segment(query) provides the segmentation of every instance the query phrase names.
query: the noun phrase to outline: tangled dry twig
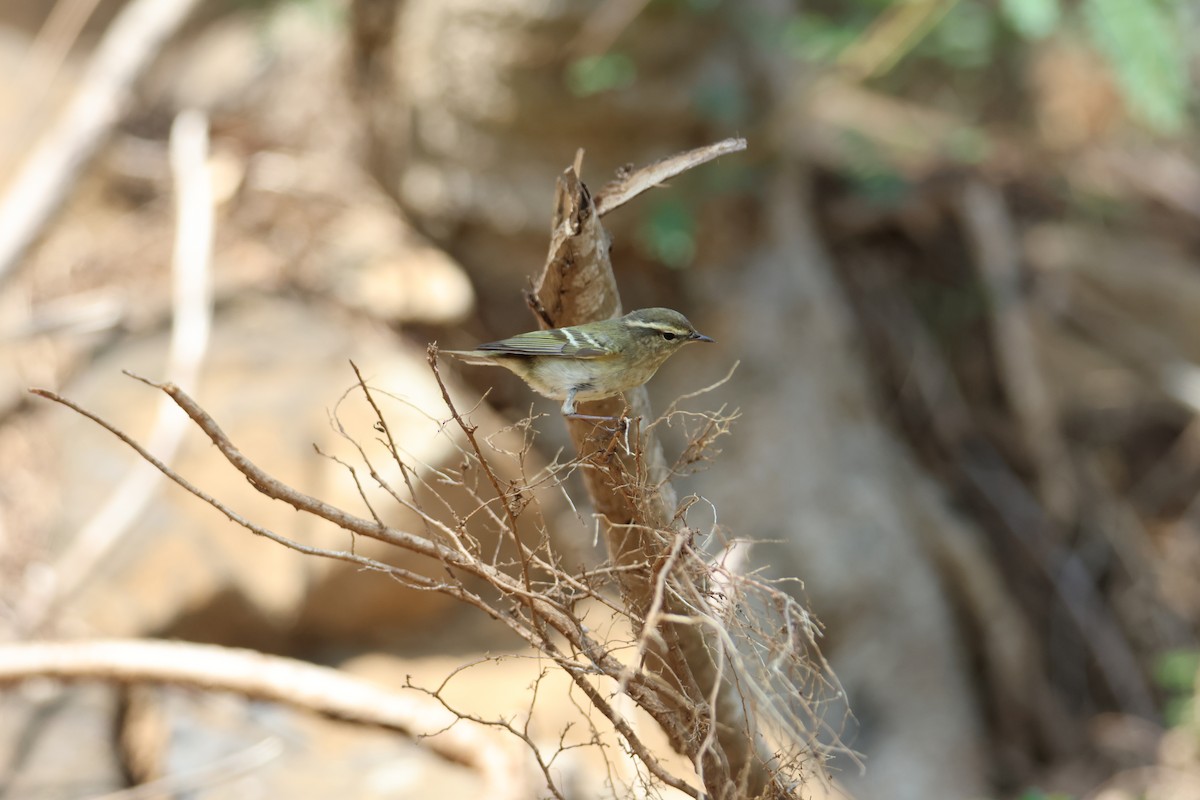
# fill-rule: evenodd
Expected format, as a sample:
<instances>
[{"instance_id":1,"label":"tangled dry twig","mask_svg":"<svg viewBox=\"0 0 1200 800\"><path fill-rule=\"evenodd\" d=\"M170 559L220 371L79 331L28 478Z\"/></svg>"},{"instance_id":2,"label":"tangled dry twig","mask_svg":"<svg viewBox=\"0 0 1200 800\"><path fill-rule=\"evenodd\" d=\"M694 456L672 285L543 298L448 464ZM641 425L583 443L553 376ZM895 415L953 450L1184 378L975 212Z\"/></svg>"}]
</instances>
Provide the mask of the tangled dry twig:
<instances>
[{"instance_id":1,"label":"tangled dry twig","mask_svg":"<svg viewBox=\"0 0 1200 800\"><path fill-rule=\"evenodd\" d=\"M596 747L608 763L615 739L638 765L629 781L647 788L666 785L695 798L793 797L811 781L824 781L824 757L837 743L837 731L822 721L822 702L841 697L841 689L817 649L820 627L793 596L774 583L735 568L739 544L714 522L706 532L688 522L699 497L677 499L669 479L710 460L738 412L687 411L677 400L662 417L652 417L644 389L627 393L632 431L624 436L580 420L570 421L577 456L534 468L532 419L521 422L522 444L515 452L478 435L469 413L457 408L438 368L436 348L429 349L429 365L448 415L427 418L459 454L457 466L410 464L392 432L381 398L404 401L370 386L355 367L357 387L372 409L378 442L394 467L376 464L365 438L348 432L334 414L335 427L352 443L374 486L360 478L356 467L342 460L369 515L361 516L293 488L266 473L241 451L206 410L177 386L138 379L165 392L258 492L351 533L350 550L316 547L265 528L194 485L111 424L65 398L41 389L34 393L71 408L114 434L167 477L248 530L294 550L385 573L407 587L440 593L483 611L561 669L594 712L583 740L569 744L565 730L555 754L574 747ZM572 324L619 309L599 216L575 166L563 175L550 257L532 304L545 324ZM608 547L610 561L594 568L573 568L555 547L542 507L548 494L563 495L566 478L581 473ZM658 725L675 751L690 761L695 775L682 774L648 741L628 709L630 703ZM499 726L531 746L551 791L562 797L549 764L523 727L458 711L459 716ZM654 435L657 427L679 423L691 436L681 456L669 465ZM401 565L357 553L355 536L376 540L410 555ZM442 496L449 487L466 492L475 509L463 517ZM391 504L419 520L419 533L390 525ZM599 416L613 416L614 399L597 403ZM483 519L486 536L469 523ZM438 688L429 692L451 709Z\"/></svg>"}]
</instances>

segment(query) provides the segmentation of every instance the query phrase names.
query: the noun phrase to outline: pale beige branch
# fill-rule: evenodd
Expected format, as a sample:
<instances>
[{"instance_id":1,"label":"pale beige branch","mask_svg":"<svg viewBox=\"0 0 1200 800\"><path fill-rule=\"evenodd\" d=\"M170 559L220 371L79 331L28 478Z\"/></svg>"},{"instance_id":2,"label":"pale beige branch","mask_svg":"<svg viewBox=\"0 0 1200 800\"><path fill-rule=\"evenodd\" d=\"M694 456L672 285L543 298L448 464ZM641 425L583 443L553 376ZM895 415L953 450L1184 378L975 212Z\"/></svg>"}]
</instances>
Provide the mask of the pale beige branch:
<instances>
[{"instance_id":1,"label":"pale beige branch","mask_svg":"<svg viewBox=\"0 0 1200 800\"><path fill-rule=\"evenodd\" d=\"M172 266L173 282L172 325L166 367L167 379L185 386L197 384L210 337L212 309L211 262L215 221L212 181L208 171L208 121L200 111L188 110L178 115L170 132L170 159L176 187L176 234ZM61 607L79 592L101 563L131 529L162 483L162 477L150 462L138 458L102 505L76 534L67 550L58 558L49 581L29 587L17 612L18 628L26 634L38 632L51 622ZM147 448L167 464L174 459L188 426L188 420L167 397L160 398Z\"/></svg>"},{"instance_id":2,"label":"pale beige branch","mask_svg":"<svg viewBox=\"0 0 1200 800\"><path fill-rule=\"evenodd\" d=\"M392 691L331 668L250 650L172 641L128 640L97 640L77 642L36 642L0 645L0 687L35 678L133 683L150 682L225 691L309 710L329 717L384 728L417 738L444 758L475 768L485 779L488 797L522 798L530 795L520 758L502 745L482 726L460 718L421 693Z\"/></svg>"},{"instance_id":3,"label":"pale beige branch","mask_svg":"<svg viewBox=\"0 0 1200 800\"><path fill-rule=\"evenodd\" d=\"M60 118L33 150L0 200L0 282L10 273L67 196L77 177L102 145L126 111L134 82L154 59L168 39L182 26L200 0L132 0L117 16L82 73L84 77Z\"/></svg>"}]
</instances>

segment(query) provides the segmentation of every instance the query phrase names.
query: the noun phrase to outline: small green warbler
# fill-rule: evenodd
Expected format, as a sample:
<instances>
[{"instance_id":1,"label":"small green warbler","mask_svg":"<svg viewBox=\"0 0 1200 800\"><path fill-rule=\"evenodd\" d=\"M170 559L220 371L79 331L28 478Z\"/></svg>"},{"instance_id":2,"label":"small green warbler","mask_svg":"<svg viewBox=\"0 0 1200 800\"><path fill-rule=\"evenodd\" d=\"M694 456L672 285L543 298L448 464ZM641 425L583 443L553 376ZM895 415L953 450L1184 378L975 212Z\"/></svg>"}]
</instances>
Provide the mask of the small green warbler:
<instances>
[{"instance_id":1,"label":"small green warbler","mask_svg":"<svg viewBox=\"0 0 1200 800\"><path fill-rule=\"evenodd\" d=\"M524 333L499 341L482 344L470 351L444 351L473 364L502 366L516 374L540 395L563 401L562 412L569 417L589 418L576 413L575 402L610 397L646 383L668 357L689 342L711 342L715 340L697 332L681 313L667 308L647 308L633 311L621 317L569 327Z\"/></svg>"}]
</instances>

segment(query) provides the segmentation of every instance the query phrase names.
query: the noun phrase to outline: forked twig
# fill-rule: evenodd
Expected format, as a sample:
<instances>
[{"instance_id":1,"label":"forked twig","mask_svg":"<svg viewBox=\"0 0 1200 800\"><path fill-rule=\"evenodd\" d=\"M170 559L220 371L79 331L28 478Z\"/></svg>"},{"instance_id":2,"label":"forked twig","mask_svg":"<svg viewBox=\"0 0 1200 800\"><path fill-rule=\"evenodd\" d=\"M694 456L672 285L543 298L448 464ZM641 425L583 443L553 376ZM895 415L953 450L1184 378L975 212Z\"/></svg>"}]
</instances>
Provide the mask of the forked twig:
<instances>
[{"instance_id":1,"label":"forked twig","mask_svg":"<svg viewBox=\"0 0 1200 800\"><path fill-rule=\"evenodd\" d=\"M651 773L665 784L698 798L697 790L668 772L588 680L598 674L617 680L626 669L565 607L546 593L526 589L522 583L493 566L443 544L357 516L300 492L267 474L242 454L211 416L179 387L131 376L166 393L208 437L231 465L240 471L260 493L331 522L345 530L379 540L442 563L449 571L470 574L532 609L534 618L527 624L453 580L437 580L419 573L356 554L301 544L250 521L188 481L115 426L68 399L47 390L30 389L33 394L66 406L109 431L178 485L209 504L237 524L298 552L348 562L363 568L384 572L410 587L444 593L505 623L530 645L552 658L593 701ZM670 724L670 713L663 704L663 698L673 698L673 704L684 700L646 675L637 675L628 682L628 695L662 725ZM548 625L584 658L582 663L563 652L540 623Z\"/></svg>"}]
</instances>

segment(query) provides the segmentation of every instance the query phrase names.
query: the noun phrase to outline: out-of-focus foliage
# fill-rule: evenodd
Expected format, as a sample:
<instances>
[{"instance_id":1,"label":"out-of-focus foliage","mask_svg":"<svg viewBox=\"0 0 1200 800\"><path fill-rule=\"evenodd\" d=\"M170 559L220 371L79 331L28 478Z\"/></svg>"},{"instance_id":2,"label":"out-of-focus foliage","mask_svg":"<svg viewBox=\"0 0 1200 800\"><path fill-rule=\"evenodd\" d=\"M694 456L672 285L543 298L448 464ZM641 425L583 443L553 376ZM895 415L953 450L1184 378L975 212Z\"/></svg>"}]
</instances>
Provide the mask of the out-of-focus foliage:
<instances>
[{"instance_id":1,"label":"out-of-focus foliage","mask_svg":"<svg viewBox=\"0 0 1200 800\"><path fill-rule=\"evenodd\" d=\"M688 266L693 260L696 250L696 220L694 210L681 199L668 199L657 202L646 218L640 230L639 245L651 256L669 267L680 268Z\"/></svg>"},{"instance_id":2,"label":"out-of-focus foliage","mask_svg":"<svg viewBox=\"0 0 1200 800\"><path fill-rule=\"evenodd\" d=\"M1047 792L1037 788L1027 790L1020 795L1018 800L1074 800L1073 796L1068 794L1057 792Z\"/></svg>"},{"instance_id":3,"label":"out-of-focus foliage","mask_svg":"<svg viewBox=\"0 0 1200 800\"><path fill-rule=\"evenodd\" d=\"M1165 714L1168 723L1172 725L1183 725L1193 721L1196 704L1197 678L1200 674L1200 651L1184 649L1170 651L1160 656L1155 666L1155 680L1167 695Z\"/></svg>"},{"instance_id":4,"label":"out-of-focus foliage","mask_svg":"<svg viewBox=\"0 0 1200 800\"><path fill-rule=\"evenodd\" d=\"M1179 133L1185 125L1189 92L1188 63L1188 38L1184 30L1183 4L1174 0L1089 0L1081 6L1092 39L1114 68L1119 85L1132 113L1149 126L1163 133Z\"/></svg>"},{"instance_id":5,"label":"out-of-focus foliage","mask_svg":"<svg viewBox=\"0 0 1200 800\"><path fill-rule=\"evenodd\" d=\"M1065 4L1057 0L915 0L884 2L877 0L856 0L839 4L814 4L798 12L783 34L790 53L806 61L845 64L850 53L873 48L866 77L881 77L902 64L927 61L957 70L990 71L1031 54L1027 51L1052 35L1080 39L1104 57L1132 118L1159 134L1180 135L1188 125L1188 103L1195 86L1189 75L1189 61L1196 56L1195 38L1200 22L1184 0L1090 0Z\"/></svg>"},{"instance_id":6,"label":"out-of-focus foliage","mask_svg":"<svg viewBox=\"0 0 1200 800\"><path fill-rule=\"evenodd\" d=\"M621 89L632 85L637 77L637 70L632 58L621 52L611 52L603 54L581 58L569 64L566 75L567 85L576 96L584 97L606 91Z\"/></svg>"},{"instance_id":7,"label":"out-of-focus foliage","mask_svg":"<svg viewBox=\"0 0 1200 800\"><path fill-rule=\"evenodd\" d=\"M1060 22L1062 11L1058 0L1002 0L1000 7L1001 13L1008 25L1024 38L1033 40L1045 38L1057 28Z\"/></svg>"},{"instance_id":8,"label":"out-of-focus foliage","mask_svg":"<svg viewBox=\"0 0 1200 800\"><path fill-rule=\"evenodd\" d=\"M905 98L933 111L949 112L960 126L939 145L951 162L977 164L994 155L988 132L998 124L1055 132L1054 141L1078 142L1116 120L1128 119L1161 136L1183 136L1192 129L1189 104L1197 86L1188 69L1200 50L1194 43L1200 33L1200 13L1183 0L808 0L781 20L748 6L721 0L652 0L642 14L684 13L734 27L765 52L781 52L813 68L835 70L881 94ZM582 97L631 88L653 71L628 54L618 30L607 50L573 59L561 76L574 95ZM646 254L672 267L684 267L694 258L696 222L683 207L661 207L649 214L638 242ZM869 136L860 143L845 141L855 180L866 195L884 206L905 195L904 183L886 157L875 157ZM691 99L698 117L741 131L753 116L752 101L741 86L722 82L719 74ZM1069 134L1058 119L1039 116L1065 97L1083 133ZM1075 99L1071 87L1080 80L1080 64L1086 76L1083 99ZM1094 64L1071 54L1081 53L1095 55Z\"/></svg>"}]
</instances>

